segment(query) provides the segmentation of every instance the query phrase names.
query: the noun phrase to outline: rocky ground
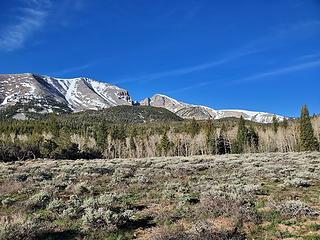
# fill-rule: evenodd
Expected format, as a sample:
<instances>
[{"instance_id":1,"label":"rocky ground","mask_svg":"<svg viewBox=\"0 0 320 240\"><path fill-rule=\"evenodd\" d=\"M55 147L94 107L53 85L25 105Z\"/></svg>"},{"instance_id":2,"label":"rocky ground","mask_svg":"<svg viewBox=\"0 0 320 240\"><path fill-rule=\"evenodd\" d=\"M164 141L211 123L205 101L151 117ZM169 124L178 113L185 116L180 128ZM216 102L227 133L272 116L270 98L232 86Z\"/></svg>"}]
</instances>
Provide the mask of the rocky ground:
<instances>
[{"instance_id":1,"label":"rocky ground","mask_svg":"<svg viewBox=\"0 0 320 240\"><path fill-rule=\"evenodd\" d=\"M7 163L0 163L0 239L162 239L316 239L320 239L320 153L281 153L211 156L136 159L102 160L42 160Z\"/></svg>"}]
</instances>

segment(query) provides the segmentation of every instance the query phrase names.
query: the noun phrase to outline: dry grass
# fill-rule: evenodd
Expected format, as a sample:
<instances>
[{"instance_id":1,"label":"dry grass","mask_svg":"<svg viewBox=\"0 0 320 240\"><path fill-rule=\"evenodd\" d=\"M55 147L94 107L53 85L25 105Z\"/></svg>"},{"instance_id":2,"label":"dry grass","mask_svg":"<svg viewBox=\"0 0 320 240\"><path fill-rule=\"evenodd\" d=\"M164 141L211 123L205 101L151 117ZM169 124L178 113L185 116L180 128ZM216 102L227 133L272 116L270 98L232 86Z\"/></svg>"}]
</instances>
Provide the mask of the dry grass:
<instances>
[{"instance_id":1,"label":"dry grass","mask_svg":"<svg viewBox=\"0 0 320 240\"><path fill-rule=\"evenodd\" d=\"M21 190L23 189L23 184L20 182L15 181L11 180L12 181L7 181L0 183L0 193L3 195L11 195L17 193Z\"/></svg>"}]
</instances>

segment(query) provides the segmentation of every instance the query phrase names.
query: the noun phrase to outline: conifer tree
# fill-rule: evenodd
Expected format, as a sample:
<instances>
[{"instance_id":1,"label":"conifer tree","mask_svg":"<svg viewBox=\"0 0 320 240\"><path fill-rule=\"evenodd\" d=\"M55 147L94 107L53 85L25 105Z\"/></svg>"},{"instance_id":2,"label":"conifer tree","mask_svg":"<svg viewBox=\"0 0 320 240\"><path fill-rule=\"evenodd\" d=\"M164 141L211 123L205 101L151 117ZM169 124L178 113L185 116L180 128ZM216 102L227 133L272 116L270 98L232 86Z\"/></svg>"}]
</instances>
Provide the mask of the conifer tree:
<instances>
[{"instance_id":1,"label":"conifer tree","mask_svg":"<svg viewBox=\"0 0 320 240\"><path fill-rule=\"evenodd\" d=\"M257 151L259 144L259 137L252 125L248 128L246 127L245 122L245 121L241 115L239 122L237 134L236 139L233 143L232 150L233 153L242 153L245 151L245 147L251 147L253 151Z\"/></svg>"},{"instance_id":2,"label":"conifer tree","mask_svg":"<svg viewBox=\"0 0 320 240\"><path fill-rule=\"evenodd\" d=\"M111 128L111 132L110 134L112 139L114 140L118 140L125 141L126 138L126 136L127 138L125 129L123 125L113 125Z\"/></svg>"},{"instance_id":3,"label":"conifer tree","mask_svg":"<svg viewBox=\"0 0 320 240\"><path fill-rule=\"evenodd\" d=\"M279 124L278 118L274 115L272 121L273 129L276 134L278 132Z\"/></svg>"},{"instance_id":4,"label":"conifer tree","mask_svg":"<svg viewBox=\"0 0 320 240\"><path fill-rule=\"evenodd\" d=\"M131 151L135 151L136 150L136 146L133 135L130 135L129 143L130 145L130 149Z\"/></svg>"},{"instance_id":5,"label":"conifer tree","mask_svg":"<svg viewBox=\"0 0 320 240\"><path fill-rule=\"evenodd\" d=\"M288 128L289 122L288 124L288 119L286 118L285 117L282 123L282 125L286 130Z\"/></svg>"},{"instance_id":6,"label":"conifer tree","mask_svg":"<svg viewBox=\"0 0 320 240\"><path fill-rule=\"evenodd\" d=\"M56 114L52 113L51 112L49 119L48 125L49 131L54 135L52 136L57 137L59 136L59 132L60 128L58 123Z\"/></svg>"},{"instance_id":7,"label":"conifer tree","mask_svg":"<svg viewBox=\"0 0 320 240\"><path fill-rule=\"evenodd\" d=\"M208 152L208 154L214 154L216 153L215 148L216 150L215 144L216 146L216 134L214 124L212 119L208 119L205 126L205 130L206 140Z\"/></svg>"},{"instance_id":8,"label":"conifer tree","mask_svg":"<svg viewBox=\"0 0 320 240\"><path fill-rule=\"evenodd\" d=\"M236 141L236 152L239 153L243 153L244 149L245 146L248 141L248 136L247 138L248 132L248 130L245 125L245 121L243 117L241 115L239 122L237 134Z\"/></svg>"},{"instance_id":9,"label":"conifer tree","mask_svg":"<svg viewBox=\"0 0 320 240\"><path fill-rule=\"evenodd\" d=\"M252 150L257 151L259 146L259 137L257 133L252 125L250 125L250 126L247 133L248 133L248 136L249 144L252 149Z\"/></svg>"},{"instance_id":10,"label":"conifer tree","mask_svg":"<svg viewBox=\"0 0 320 240\"><path fill-rule=\"evenodd\" d=\"M130 150L132 151L136 151L136 144L134 139L137 135L137 129L134 127L133 127L130 132L130 140L129 138Z\"/></svg>"},{"instance_id":11,"label":"conifer tree","mask_svg":"<svg viewBox=\"0 0 320 240\"><path fill-rule=\"evenodd\" d=\"M193 118L189 126L189 132L191 133L192 137L193 137L198 134L200 130L200 126L199 123L194 119L196 118Z\"/></svg>"},{"instance_id":12,"label":"conifer tree","mask_svg":"<svg viewBox=\"0 0 320 240\"><path fill-rule=\"evenodd\" d=\"M240 142L245 143L247 140L247 129L245 125L245 121L243 117L241 116L239 121L239 125L237 133L237 138Z\"/></svg>"},{"instance_id":13,"label":"conifer tree","mask_svg":"<svg viewBox=\"0 0 320 240\"><path fill-rule=\"evenodd\" d=\"M211 135L209 134L213 131L214 127L213 120L211 119L207 119L205 126L205 131L206 135Z\"/></svg>"},{"instance_id":14,"label":"conifer tree","mask_svg":"<svg viewBox=\"0 0 320 240\"><path fill-rule=\"evenodd\" d=\"M309 113L308 109L306 105L304 105L301 110L300 125L300 150L303 151L315 151L319 150L319 144L314 134L314 132L309 114Z\"/></svg>"},{"instance_id":15,"label":"conifer tree","mask_svg":"<svg viewBox=\"0 0 320 240\"><path fill-rule=\"evenodd\" d=\"M168 153L171 148L172 148L173 144L169 139L166 132L165 132L162 137L160 143L158 143L157 147L159 152L163 153L166 157Z\"/></svg>"},{"instance_id":16,"label":"conifer tree","mask_svg":"<svg viewBox=\"0 0 320 240\"><path fill-rule=\"evenodd\" d=\"M57 143L53 140L47 140L43 142L42 143L42 144L40 148L40 152L42 156L42 157L51 158L53 157L53 154L52 154L58 147Z\"/></svg>"},{"instance_id":17,"label":"conifer tree","mask_svg":"<svg viewBox=\"0 0 320 240\"><path fill-rule=\"evenodd\" d=\"M230 145L229 140L228 140L226 135L227 129L225 124L223 122L220 130L220 134L216 142L216 153L220 155L230 153Z\"/></svg>"},{"instance_id":18,"label":"conifer tree","mask_svg":"<svg viewBox=\"0 0 320 240\"><path fill-rule=\"evenodd\" d=\"M107 124L105 120L102 120L100 124L98 124L96 131L96 141L99 147L104 148L106 144L107 140L108 129Z\"/></svg>"}]
</instances>

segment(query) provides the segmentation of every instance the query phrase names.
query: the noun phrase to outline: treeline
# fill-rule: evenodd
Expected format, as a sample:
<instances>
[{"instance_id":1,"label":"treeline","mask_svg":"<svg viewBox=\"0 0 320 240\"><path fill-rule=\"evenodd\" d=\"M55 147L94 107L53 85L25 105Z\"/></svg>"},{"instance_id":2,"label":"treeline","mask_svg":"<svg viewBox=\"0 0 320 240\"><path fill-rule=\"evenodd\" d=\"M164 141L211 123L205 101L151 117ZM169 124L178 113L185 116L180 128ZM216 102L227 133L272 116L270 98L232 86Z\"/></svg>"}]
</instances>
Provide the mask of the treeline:
<instances>
[{"instance_id":1,"label":"treeline","mask_svg":"<svg viewBox=\"0 0 320 240\"><path fill-rule=\"evenodd\" d=\"M116 124L104 119L88 120L88 116L83 117L79 114L74 117L59 117L52 114L48 119L20 121L16 120L6 120L0 121L0 161L12 161L39 158L61 159L122 158L165 156L183 156L217 154L261 152L290 151L312 151L319 150L319 122L319 118L313 118L313 122L305 105L301 111L301 118L297 120L293 119L280 122L275 117L272 124L261 124L246 121L242 118L238 119L232 119L197 121L160 122L135 124Z\"/></svg>"}]
</instances>

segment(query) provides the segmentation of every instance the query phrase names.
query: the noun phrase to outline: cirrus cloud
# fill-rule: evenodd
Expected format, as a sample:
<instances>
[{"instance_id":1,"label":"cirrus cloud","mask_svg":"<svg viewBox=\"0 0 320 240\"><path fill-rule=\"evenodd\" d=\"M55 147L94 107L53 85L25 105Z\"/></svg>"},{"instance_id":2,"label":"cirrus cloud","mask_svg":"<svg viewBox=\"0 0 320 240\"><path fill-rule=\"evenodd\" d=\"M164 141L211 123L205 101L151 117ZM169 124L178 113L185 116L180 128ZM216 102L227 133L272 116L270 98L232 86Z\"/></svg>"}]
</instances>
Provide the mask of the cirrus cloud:
<instances>
[{"instance_id":1,"label":"cirrus cloud","mask_svg":"<svg viewBox=\"0 0 320 240\"><path fill-rule=\"evenodd\" d=\"M41 29L44 25L46 21L51 6L51 2L48 0L32 0L25 3L25 7L17 8L18 14L15 18L14 23L6 25L0 32L0 50L5 51L12 51L23 47L28 39L37 31Z\"/></svg>"}]
</instances>

